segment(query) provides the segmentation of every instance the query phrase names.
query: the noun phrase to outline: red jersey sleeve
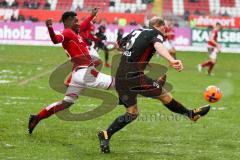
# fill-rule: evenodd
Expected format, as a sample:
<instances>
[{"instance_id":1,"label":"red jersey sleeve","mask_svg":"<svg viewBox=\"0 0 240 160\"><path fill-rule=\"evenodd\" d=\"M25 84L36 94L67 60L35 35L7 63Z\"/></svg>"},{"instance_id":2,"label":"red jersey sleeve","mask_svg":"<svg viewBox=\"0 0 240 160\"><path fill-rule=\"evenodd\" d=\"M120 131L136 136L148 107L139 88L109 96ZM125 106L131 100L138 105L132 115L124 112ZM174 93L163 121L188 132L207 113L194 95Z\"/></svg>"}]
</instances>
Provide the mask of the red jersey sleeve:
<instances>
[{"instance_id":1,"label":"red jersey sleeve","mask_svg":"<svg viewBox=\"0 0 240 160\"><path fill-rule=\"evenodd\" d=\"M55 44L57 44L63 42L64 38L64 36L60 34L61 35L55 34L55 33L52 27L48 27L48 31L52 42Z\"/></svg>"},{"instance_id":2,"label":"red jersey sleeve","mask_svg":"<svg viewBox=\"0 0 240 160\"><path fill-rule=\"evenodd\" d=\"M48 28L49 34L51 39L54 44L63 43L61 42L66 41L70 39L71 39L71 38L73 34L71 30L69 29L64 29L61 34L55 34L54 29L51 27Z\"/></svg>"},{"instance_id":3,"label":"red jersey sleeve","mask_svg":"<svg viewBox=\"0 0 240 160\"><path fill-rule=\"evenodd\" d=\"M95 16L91 15L85 19L80 25L80 32L82 32L88 29L88 25L89 26L91 21L94 17Z\"/></svg>"}]
</instances>

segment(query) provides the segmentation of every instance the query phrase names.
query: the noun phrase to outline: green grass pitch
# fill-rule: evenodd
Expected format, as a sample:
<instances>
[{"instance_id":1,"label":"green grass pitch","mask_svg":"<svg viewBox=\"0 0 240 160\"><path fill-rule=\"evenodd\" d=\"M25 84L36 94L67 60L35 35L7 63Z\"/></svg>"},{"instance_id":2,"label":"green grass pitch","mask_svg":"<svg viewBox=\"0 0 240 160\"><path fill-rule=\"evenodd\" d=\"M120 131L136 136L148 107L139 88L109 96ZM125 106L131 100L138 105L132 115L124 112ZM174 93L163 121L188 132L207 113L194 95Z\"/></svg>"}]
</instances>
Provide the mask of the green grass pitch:
<instances>
[{"instance_id":1,"label":"green grass pitch","mask_svg":"<svg viewBox=\"0 0 240 160\"><path fill-rule=\"evenodd\" d=\"M99 143L96 135L98 130L106 128L116 117L124 112L124 107L119 106L109 113L101 117L89 121L71 122L63 121L54 116L42 121L34 131L33 136L28 136L27 129L28 118L30 113L37 113L42 107L54 102L62 99L63 95L52 90L48 84L49 73L46 72L63 63L67 58L62 48L56 47L42 47L10 46L0 45L0 159L33 160L106 160L110 159L119 160L137 159L135 160L190 160L194 159L199 160L237 160L240 156L240 120L239 116L240 106L240 54L220 54L217 64L214 69L215 76L210 77L204 73L199 73L195 66L207 58L206 53L186 52L178 52L178 58L182 60L184 64L184 70L179 73L169 68L168 75L168 81L174 86L173 93L174 97L188 107L193 108L207 103L203 97L203 92L206 87L210 85L216 85L221 88L223 95L222 100L212 105L212 109L207 116L194 123L180 116L173 114L157 101L151 99L141 98L137 101L140 109L140 116L138 120L131 124L112 137L111 146L112 153L108 155L101 154L99 150ZM78 101L72 108L72 112L77 113L87 111L97 106L100 101L85 97L80 97ZM165 60L153 58L152 62L166 64ZM109 69L103 68L104 73L110 73Z\"/></svg>"}]
</instances>

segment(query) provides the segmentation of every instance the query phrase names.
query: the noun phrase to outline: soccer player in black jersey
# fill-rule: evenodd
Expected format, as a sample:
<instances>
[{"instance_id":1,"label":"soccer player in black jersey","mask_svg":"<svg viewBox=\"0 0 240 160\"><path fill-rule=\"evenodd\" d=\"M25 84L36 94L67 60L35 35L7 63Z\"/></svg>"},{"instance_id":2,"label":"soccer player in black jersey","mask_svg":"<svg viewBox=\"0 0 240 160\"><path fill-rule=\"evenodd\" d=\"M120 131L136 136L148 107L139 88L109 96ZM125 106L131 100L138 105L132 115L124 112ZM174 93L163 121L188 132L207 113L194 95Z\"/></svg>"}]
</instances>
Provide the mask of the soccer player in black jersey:
<instances>
[{"instance_id":1,"label":"soccer player in black jersey","mask_svg":"<svg viewBox=\"0 0 240 160\"><path fill-rule=\"evenodd\" d=\"M111 66L108 61L109 61L109 49L107 47L106 43L105 43L107 39L106 34L105 36L106 32L105 34L106 30L106 26L103 24L99 26L96 35L99 40L97 41L96 42L95 47L97 50L102 49L104 51L105 57L105 67L111 67Z\"/></svg>"},{"instance_id":2,"label":"soccer player in black jersey","mask_svg":"<svg viewBox=\"0 0 240 160\"><path fill-rule=\"evenodd\" d=\"M100 141L100 148L103 153L110 153L109 142L112 136L112 135L136 119L138 115L137 98L138 93L143 96L148 97L154 98L160 100L167 108L173 112L187 116L190 120L195 121L209 112L210 106L208 105L195 109L191 110L186 108L180 103L173 98L171 94L164 89L163 86L165 84L166 76L161 76L158 80L154 80L143 73L154 52L156 52L166 59L173 68L180 72L183 68L183 63L179 60L175 60L170 54L164 47L162 43L164 40L163 32L164 34L165 25L164 21L159 17L153 17L149 22L149 28L145 29L137 29L133 31L128 35L121 40L119 46L123 48L123 53L116 75L115 83L120 102L122 104L126 107L126 113L116 118L107 130L101 131L97 134Z\"/></svg>"}]
</instances>

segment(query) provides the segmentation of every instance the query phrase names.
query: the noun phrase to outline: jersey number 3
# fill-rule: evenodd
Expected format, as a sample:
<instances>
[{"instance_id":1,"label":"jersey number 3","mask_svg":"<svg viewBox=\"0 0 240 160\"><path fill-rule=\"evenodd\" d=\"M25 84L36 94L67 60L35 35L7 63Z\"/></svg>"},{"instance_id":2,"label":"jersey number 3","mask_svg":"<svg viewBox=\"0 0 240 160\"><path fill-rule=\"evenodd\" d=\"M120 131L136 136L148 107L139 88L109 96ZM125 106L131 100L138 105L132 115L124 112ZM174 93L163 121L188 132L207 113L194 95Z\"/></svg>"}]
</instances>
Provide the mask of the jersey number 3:
<instances>
[{"instance_id":1,"label":"jersey number 3","mask_svg":"<svg viewBox=\"0 0 240 160\"><path fill-rule=\"evenodd\" d=\"M136 38L139 36L142 31L138 30L136 30L132 33L131 37L132 36L129 42L127 42L126 46L126 50L130 50L135 42Z\"/></svg>"}]
</instances>

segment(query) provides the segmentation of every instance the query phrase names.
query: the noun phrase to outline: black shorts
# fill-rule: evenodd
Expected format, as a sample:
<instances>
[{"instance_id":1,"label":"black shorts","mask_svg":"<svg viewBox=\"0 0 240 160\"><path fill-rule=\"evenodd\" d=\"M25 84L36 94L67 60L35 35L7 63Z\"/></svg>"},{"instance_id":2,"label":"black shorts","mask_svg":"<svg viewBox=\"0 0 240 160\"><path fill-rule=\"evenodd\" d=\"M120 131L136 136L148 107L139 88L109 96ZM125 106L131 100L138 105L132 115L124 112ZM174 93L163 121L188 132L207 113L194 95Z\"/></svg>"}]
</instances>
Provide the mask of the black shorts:
<instances>
[{"instance_id":1,"label":"black shorts","mask_svg":"<svg viewBox=\"0 0 240 160\"><path fill-rule=\"evenodd\" d=\"M165 83L166 79L166 76L164 76L163 80L160 81L154 80L147 76L142 73L138 74L129 77L123 78L121 78L117 76L115 80L116 90L119 96L119 103L124 105L127 108L133 105L137 104L137 95L139 94L145 97L149 97L153 98L158 96L162 94L163 87Z\"/></svg>"}]
</instances>

